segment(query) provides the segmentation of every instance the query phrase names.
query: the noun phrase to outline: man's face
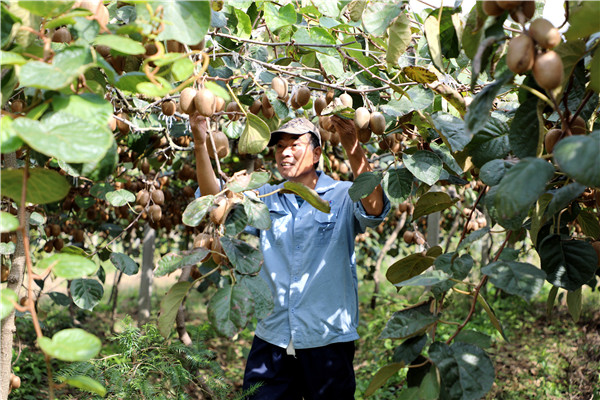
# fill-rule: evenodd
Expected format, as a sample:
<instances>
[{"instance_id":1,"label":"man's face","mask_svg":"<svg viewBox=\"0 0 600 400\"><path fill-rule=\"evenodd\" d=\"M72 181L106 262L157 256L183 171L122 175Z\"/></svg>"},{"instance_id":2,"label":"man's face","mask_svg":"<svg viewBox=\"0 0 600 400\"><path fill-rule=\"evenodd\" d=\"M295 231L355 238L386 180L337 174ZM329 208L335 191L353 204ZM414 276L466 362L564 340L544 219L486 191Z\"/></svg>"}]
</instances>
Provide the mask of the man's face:
<instances>
[{"instance_id":1,"label":"man's face","mask_svg":"<svg viewBox=\"0 0 600 400\"><path fill-rule=\"evenodd\" d=\"M285 133L281 133L278 141L275 146L275 158L278 170L285 179L292 181L297 181L314 172L314 164L318 162L321 154L321 148L314 149L310 143L310 134L308 133L299 136Z\"/></svg>"}]
</instances>

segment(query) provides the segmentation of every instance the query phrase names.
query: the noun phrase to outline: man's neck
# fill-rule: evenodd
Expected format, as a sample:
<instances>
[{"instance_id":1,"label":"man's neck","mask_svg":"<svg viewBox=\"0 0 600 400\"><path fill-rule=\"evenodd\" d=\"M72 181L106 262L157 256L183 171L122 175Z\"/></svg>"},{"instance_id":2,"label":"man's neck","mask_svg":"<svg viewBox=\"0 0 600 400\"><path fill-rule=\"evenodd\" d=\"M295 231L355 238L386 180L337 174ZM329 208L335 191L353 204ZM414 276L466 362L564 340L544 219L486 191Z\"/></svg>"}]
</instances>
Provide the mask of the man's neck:
<instances>
[{"instance_id":1,"label":"man's neck","mask_svg":"<svg viewBox=\"0 0 600 400\"><path fill-rule=\"evenodd\" d=\"M315 189L319 176L316 171L317 170L312 170L311 172L305 175L293 178L288 181L300 183L310 188L311 189Z\"/></svg>"}]
</instances>

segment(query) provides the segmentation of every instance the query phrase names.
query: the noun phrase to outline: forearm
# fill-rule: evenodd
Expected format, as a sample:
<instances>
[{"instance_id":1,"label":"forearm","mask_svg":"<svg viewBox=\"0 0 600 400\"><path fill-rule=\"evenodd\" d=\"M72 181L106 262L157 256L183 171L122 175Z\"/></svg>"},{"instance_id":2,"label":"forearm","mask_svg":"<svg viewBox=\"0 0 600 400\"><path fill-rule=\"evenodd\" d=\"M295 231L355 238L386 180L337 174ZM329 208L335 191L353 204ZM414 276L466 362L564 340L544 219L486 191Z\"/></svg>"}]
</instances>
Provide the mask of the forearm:
<instances>
[{"instance_id":1,"label":"forearm","mask_svg":"<svg viewBox=\"0 0 600 400\"><path fill-rule=\"evenodd\" d=\"M214 172L206 147L206 143L195 144L196 176L200 192L203 195L215 194L220 191L219 184Z\"/></svg>"}]
</instances>

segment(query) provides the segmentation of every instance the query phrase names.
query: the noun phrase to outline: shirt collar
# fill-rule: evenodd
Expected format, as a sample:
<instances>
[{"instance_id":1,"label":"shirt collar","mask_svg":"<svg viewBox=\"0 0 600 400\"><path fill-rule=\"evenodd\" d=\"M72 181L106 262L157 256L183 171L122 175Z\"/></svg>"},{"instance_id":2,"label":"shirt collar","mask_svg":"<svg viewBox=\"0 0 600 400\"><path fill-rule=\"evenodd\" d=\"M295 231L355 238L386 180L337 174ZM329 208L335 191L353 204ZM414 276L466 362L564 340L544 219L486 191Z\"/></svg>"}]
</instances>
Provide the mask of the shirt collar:
<instances>
[{"instance_id":1,"label":"shirt collar","mask_svg":"<svg viewBox=\"0 0 600 400\"><path fill-rule=\"evenodd\" d=\"M334 188L334 187L337 182L337 181L321 171L317 171L318 177L319 175L318 180L315 187L315 191L319 194L322 194Z\"/></svg>"}]
</instances>

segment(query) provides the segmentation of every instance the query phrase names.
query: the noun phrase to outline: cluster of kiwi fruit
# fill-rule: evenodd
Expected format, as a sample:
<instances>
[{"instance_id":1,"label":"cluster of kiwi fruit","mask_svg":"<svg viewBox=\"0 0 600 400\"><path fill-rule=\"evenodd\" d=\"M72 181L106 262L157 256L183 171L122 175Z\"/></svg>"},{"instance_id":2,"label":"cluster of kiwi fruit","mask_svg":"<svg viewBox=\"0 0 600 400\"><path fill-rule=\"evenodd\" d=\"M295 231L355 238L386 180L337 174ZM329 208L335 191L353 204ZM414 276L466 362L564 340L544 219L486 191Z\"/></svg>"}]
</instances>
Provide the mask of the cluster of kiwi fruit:
<instances>
[{"instance_id":1,"label":"cluster of kiwi fruit","mask_svg":"<svg viewBox=\"0 0 600 400\"><path fill-rule=\"evenodd\" d=\"M425 243L425 239L423 235L418 231L414 230L406 230L403 234L403 239L405 243L410 245L411 244L424 245Z\"/></svg>"},{"instance_id":2,"label":"cluster of kiwi fruit","mask_svg":"<svg viewBox=\"0 0 600 400\"><path fill-rule=\"evenodd\" d=\"M482 212L477 209L473 210L473 215L467 224L467 232L475 231L483 228L487 226L487 221L485 217ZM461 213L466 217L470 216L472 210L469 208L464 208Z\"/></svg>"}]
</instances>

